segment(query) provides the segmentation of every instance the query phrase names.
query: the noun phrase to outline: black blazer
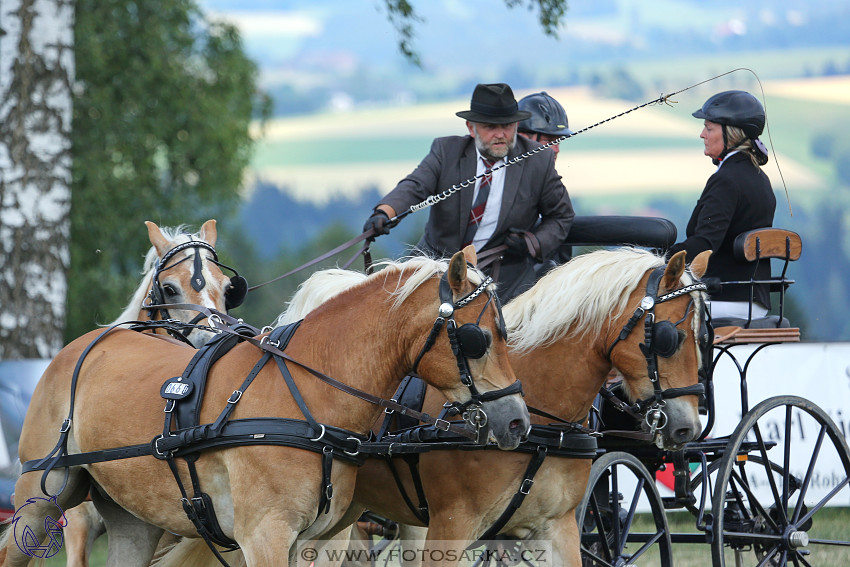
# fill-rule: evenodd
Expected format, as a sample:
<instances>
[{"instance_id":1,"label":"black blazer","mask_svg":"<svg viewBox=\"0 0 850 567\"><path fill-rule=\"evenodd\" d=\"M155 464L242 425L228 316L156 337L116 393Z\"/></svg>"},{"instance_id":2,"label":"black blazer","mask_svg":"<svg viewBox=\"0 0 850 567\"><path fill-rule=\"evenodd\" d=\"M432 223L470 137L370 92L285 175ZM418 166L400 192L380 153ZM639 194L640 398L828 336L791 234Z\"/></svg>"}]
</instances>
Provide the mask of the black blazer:
<instances>
[{"instance_id":1,"label":"black blazer","mask_svg":"<svg viewBox=\"0 0 850 567\"><path fill-rule=\"evenodd\" d=\"M511 228L532 231L537 238L544 258L552 254L565 240L575 214L567 191L554 167L555 154L549 148L506 167L502 202L496 230L481 251L503 244ZM473 137L468 136L450 136L434 139L428 156L379 203L390 205L398 213L404 212L411 206L476 176L477 156ZM474 186L470 185L431 207L419 248L437 256L448 257L460 249L472 205ZM530 257L522 260L522 266L509 266L507 256L499 275L500 296L503 302L527 288L533 281L533 263ZM541 145L518 135L516 146L507 156L509 160Z\"/></svg>"},{"instance_id":2,"label":"black blazer","mask_svg":"<svg viewBox=\"0 0 850 567\"><path fill-rule=\"evenodd\" d=\"M705 250L713 250L705 276L718 278L722 281L747 280L753 276L754 264L735 260L733 253L733 244L736 237L741 233L754 229L772 226L776 201L769 179L763 171L752 163L747 153L739 152L727 157L716 172L710 176L689 220L686 230L686 240L673 246L668 252L668 257L681 250L687 250L687 260L691 261L699 253ZM726 286L721 293L712 295L712 299L722 301L749 301L749 288L744 286ZM755 301L770 309L769 288L763 284L755 289ZM769 260L762 260L755 278L766 278L770 276Z\"/></svg>"}]
</instances>

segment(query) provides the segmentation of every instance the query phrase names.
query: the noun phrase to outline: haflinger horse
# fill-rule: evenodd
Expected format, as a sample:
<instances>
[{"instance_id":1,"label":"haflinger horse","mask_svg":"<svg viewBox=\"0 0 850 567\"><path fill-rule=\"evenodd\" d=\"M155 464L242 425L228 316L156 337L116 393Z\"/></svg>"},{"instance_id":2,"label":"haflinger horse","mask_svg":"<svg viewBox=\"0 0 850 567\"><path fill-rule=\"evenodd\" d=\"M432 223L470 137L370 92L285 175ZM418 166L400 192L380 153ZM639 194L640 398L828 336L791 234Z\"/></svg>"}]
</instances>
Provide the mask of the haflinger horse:
<instances>
[{"instance_id":1,"label":"haflinger horse","mask_svg":"<svg viewBox=\"0 0 850 567\"><path fill-rule=\"evenodd\" d=\"M698 281L704 274L710 252L703 252L687 267L683 251L666 261L657 255L639 249L624 248L583 254L549 272L527 291L504 306L511 364L522 381L527 405L574 424L584 424L594 400L614 367L621 373L630 402L644 401L649 416L663 410L664 423L654 431L653 441L661 448L676 450L699 435L701 426L698 415L698 376L706 344L704 285ZM461 557L465 546L481 537L498 521L520 489L533 457L527 452L495 452L488 450L449 451L441 449L419 453L416 469L430 520L425 543L411 540L423 531L408 526L424 526L420 511L412 511L405 499L419 505L410 466L399 457L391 459L406 494L401 494L385 458L369 458L360 470L351 507L338 526L341 530L367 509L402 524L402 545L416 548L407 556L417 559L405 564L452 565L451 556ZM530 488L520 506L497 532L499 536L550 543L553 549L548 564L576 567L581 565L579 533L574 512L586 489L592 460L548 455L524 490ZM336 269L306 281L280 319L293 320L365 276ZM424 411L436 409L446 400L429 387ZM187 556L198 542L180 542ZM533 417L536 424L552 424L551 417ZM642 422L647 430L651 421Z\"/></svg>"},{"instance_id":2,"label":"haflinger horse","mask_svg":"<svg viewBox=\"0 0 850 567\"><path fill-rule=\"evenodd\" d=\"M146 254L142 270L143 276L129 302L116 319L104 327L122 324L169 319L187 326L152 327L145 331L165 336L166 331L179 336L196 348L201 346L216 334L206 324L210 313L221 319L227 311L241 304L247 290L247 285L238 274L229 277L221 268L233 270L218 262L215 247L217 240L216 220L210 218L197 233L189 233L184 225L176 227L160 227L152 221L145 221L151 246ZM86 567L92 542L104 533L105 525L89 501L66 511L68 522L64 535L68 567ZM178 305L170 308L166 305Z\"/></svg>"},{"instance_id":3,"label":"haflinger horse","mask_svg":"<svg viewBox=\"0 0 850 567\"><path fill-rule=\"evenodd\" d=\"M349 507L354 488L358 448L384 409L373 400L391 396L404 375L415 370L428 383L459 404L477 403L486 415L490 436L504 449L516 448L531 424L508 359L501 316L490 279L466 265L475 258L471 248L446 262L413 260L386 267L359 285L344 291L305 317L282 352L266 336L241 340L209 366L197 421L213 425L170 431L168 420L163 430L163 395L186 389L172 388L197 351L127 329L88 333L66 346L52 361L35 390L24 423L19 450L24 472L15 485L19 503L27 501L4 536L3 566L18 567L27 564L46 537L46 518L57 504L63 510L79 504L90 490L109 532L108 566L147 567L163 530L186 537L199 537L186 511L214 513L220 534L241 547L248 565L288 565L297 538L318 538L337 523ZM226 438L247 441L195 451L179 442L213 429L224 415L223 428L250 432ZM305 432L296 445L272 443L284 425ZM474 359L464 355L466 335L485 345L485 353ZM47 455L61 456L63 439L70 457L44 472ZM90 462L93 452L109 453L115 460ZM129 448L138 448L140 457L116 458ZM208 496L186 498L185 485ZM270 353L277 364L264 365Z\"/></svg>"}]
</instances>

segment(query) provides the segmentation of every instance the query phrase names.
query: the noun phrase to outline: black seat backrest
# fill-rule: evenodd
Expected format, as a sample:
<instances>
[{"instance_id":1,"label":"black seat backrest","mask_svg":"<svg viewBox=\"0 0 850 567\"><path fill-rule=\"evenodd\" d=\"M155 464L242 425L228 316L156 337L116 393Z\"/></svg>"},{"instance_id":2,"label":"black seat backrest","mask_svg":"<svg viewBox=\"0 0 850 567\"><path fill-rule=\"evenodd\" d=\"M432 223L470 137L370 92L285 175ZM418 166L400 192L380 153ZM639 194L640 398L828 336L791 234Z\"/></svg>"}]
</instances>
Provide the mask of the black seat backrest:
<instances>
[{"instance_id":1,"label":"black seat backrest","mask_svg":"<svg viewBox=\"0 0 850 567\"><path fill-rule=\"evenodd\" d=\"M750 313L747 319L718 318L713 320L713 327L737 326L748 328L790 327L790 323L784 318L785 291L794 281L786 277L788 264L801 258L802 242L800 236L796 233L785 229L768 227L749 231L737 236L733 244L733 252L736 259L754 263L753 274L750 280L722 282L723 286L749 286ZM752 319L752 306L755 286L759 284L769 284L771 292L779 292L779 315L756 319ZM755 279L759 262L775 259L784 261L780 275L764 279Z\"/></svg>"}]
</instances>

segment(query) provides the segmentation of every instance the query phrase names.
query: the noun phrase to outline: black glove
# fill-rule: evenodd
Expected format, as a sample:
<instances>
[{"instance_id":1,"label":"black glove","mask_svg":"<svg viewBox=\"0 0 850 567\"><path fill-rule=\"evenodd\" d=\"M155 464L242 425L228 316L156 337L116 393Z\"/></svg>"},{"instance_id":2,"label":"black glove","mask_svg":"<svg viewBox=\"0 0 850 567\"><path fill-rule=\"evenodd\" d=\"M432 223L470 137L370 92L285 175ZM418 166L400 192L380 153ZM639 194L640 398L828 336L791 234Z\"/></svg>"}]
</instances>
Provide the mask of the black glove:
<instances>
[{"instance_id":1,"label":"black glove","mask_svg":"<svg viewBox=\"0 0 850 567\"><path fill-rule=\"evenodd\" d=\"M388 214L382 210L378 209L368 218L363 228L363 232L366 232L370 229L374 229L375 235L385 235L390 233L389 217Z\"/></svg>"},{"instance_id":2,"label":"black glove","mask_svg":"<svg viewBox=\"0 0 850 567\"><path fill-rule=\"evenodd\" d=\"M529 255L528 247L526 242L522 235L515 233L509 233L504 242L507 247L506 254L516 257L521 258Z\"/></svg>"}]
</instances>

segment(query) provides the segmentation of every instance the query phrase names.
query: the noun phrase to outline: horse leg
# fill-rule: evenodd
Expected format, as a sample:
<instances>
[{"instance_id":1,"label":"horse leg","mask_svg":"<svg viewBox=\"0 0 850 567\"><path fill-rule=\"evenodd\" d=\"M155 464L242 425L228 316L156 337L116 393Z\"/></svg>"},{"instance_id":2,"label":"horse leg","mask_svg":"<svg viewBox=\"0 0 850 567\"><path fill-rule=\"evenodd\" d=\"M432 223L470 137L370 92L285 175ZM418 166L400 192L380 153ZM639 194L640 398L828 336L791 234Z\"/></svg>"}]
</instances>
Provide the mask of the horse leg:
<instances>
[{"instance_id":1,"label":"horse leg","mask_svg":"<svg viewBox=\"0 0 850 567\"><path fill-rule=\"evenodd\" d=\"M582 563L580 548L580 537L574 509L550 524L551 528L547 532L543 538L551 542L552 546L552 553L551 564L556 565L562 565L566 567L581 567Z\"/></svg>"},{"instance_id":2,"label":"horse leg","mask_svg":"<svg viewBox=\"0 0 850 567\"><path fill-rule=\"evenodd\" d=\"M99 490L93 490L92 499L105 524L108 536L108 542L107 567L147 567L150 563L163 532L162 528L147 523L133 515L112 501L100 494Z\"/></svg>"},{"instance_id":3,"label":"horse leg","mask_svg":"<svg viewBox=\"0 0 850 567\"><path fill-rule=\"evenodd\" d=\"M88 567L91 548L96 539L105 533L105 527L101 518L91 501L86 501L77 506L70 509L66 512L67 526L63 531L67 562L65 567Z\"/></svg>"},{"instance_id":4,"label":"horse leg","mask_svg":"<svg viewBox=\"0 0 850 567\"><path fill-rule=\"evenodd\" d=\"M57 527L65 522L64 511L81 503L88 492L90 484L89 476L84 470L77 468L68 470L67 483L61 493L54 497L48 497L41 490L42 472L31 472L23 475L18 479L15 489L17 507L15 524L6 529L1 541L6 554L2 558L4 567L22 567L28 564L33 557L47 558L56 554L63 545L61 533L55 531L49 535L45 526L53 522ZM61 489L66 469L49 473L46 483L47 492L54 494Z\"/></svg>"},{"instance_id":5,"label":"horse leg","mask_svg":"<svg viewBox=\"0 0 850 567\"><path fill-rule=\"evenodd\" d=\"M418 567L421 563L421 554L415 550L422 549L428 533L428 528L419 526L415 526L404 524L398 524L400 545L403 551L414 551L406 555L402 552L402 564L406 567ZM413 560L409 560L412 556Z\"/></svg>"}]
</instances>

